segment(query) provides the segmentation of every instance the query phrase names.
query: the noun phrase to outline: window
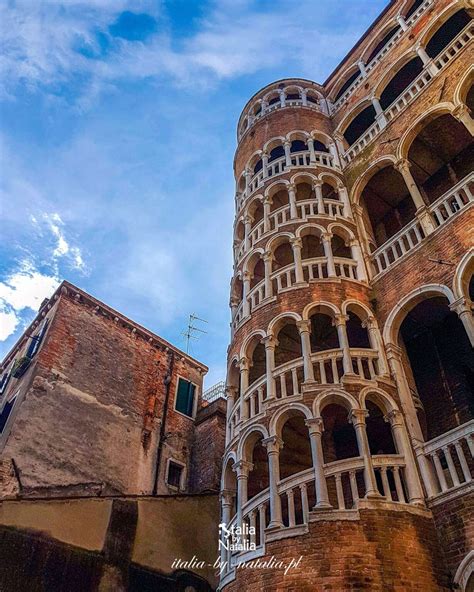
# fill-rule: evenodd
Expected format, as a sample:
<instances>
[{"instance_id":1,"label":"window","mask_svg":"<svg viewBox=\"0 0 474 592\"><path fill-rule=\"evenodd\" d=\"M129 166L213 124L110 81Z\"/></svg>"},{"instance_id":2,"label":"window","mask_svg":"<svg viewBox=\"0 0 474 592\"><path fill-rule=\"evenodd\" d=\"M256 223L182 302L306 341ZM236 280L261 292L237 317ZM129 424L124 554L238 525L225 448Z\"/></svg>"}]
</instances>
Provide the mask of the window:
<instances>
[{"instance_id":1,"label":"window","mask_svg":"<svg viewBox=\"0 0 474 592\"><path fill-rule=\"evenodd\" d=\"M10 371L5 371L3 375L1 376L0 381L0 395L3 394L6 388L9 381L10 375Z\"/></svg>"},{"instance_id":2,"label":"window","mask_svg":"<svg viewBox=\"0 0 474 592\"><path fill-rule=\"evenodd\" d=\"M168 468L167 476L166 480L167 484L173 487L180 488L181 483L181 479L183 471L183 466L172 461L169 461Z\"/></svg>"},{"instance_id":3,"label":"window","mask_svg":"<svg viewBox=\"0 0 474 592\"><path fill-rule=\"evenodd\" d=\"M8 419L15 404L17 398L16 394L10 401L7 401L0 414L0 434L3 433L5 427Z\"/></svg>"},{"instance_id":4,"label":"window","mask_svg":"<svg viewBox=\"0 0 474 592\"><path fill-rule=\"evenodd\" d=\"M48 320L46 319L43 323L38 333L30 338L31 340L28 347L26 355L29 358L33 358L37 352L39 348L41 342L46 331Z\"/></svg>"},{"instance_id":5,"label":"window","mask_svg":"<svg viewBox=\"0 0 474 592\"><path fill-rule=\"evenodd\" d=\"M192 383L184 379L179 378L176 397L175 407L176 411L193 418L194 412L194 402L196 386Z\"/></svg>"}]
</instances>

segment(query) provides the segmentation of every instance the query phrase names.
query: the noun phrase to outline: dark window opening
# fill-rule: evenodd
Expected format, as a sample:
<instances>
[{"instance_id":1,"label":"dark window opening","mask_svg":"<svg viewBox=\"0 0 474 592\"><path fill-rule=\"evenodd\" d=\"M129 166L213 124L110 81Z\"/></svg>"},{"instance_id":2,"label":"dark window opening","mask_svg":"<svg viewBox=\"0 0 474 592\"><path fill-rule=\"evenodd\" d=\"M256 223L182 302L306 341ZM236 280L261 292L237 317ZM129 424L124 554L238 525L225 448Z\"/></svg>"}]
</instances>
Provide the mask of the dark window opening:
<instances>
[{"instance_id":1,"label":"dark window opening","mask_svg":"<svg viewBox=\"0 0 474 592\"><path fill-rule=\"evenodd\" d=\"M196 388L194 384L179 377L175 409L181 413L190 417L193 417L195 390Z\"/></svg>"},{"instance_id":2,"label":"dark window opening","mask_svg":"<svg viewBox=\"0 0 474 592\"><path fill-rule=\"evenodd\" d=\"M181 482L181 478L183 470L182 466L170 460L168 467L167 484L173 487L180 488Z\"/></svg>"},{"instance_id":3,"label":"dark window opening","mask_svg":"<svg viewBox=\"0 0 474 592\"><path fill-rule=\"evenodd\" d=\"M323 418L324 428L322 439L324 462L328 463L348 458L359 457L359 452L356 437L353 425L348 421L348 410L338 404L331 404L324 408L321 414Z\"/></svg>"},{"instance_id":4,"label":"dark window opening","mask_svg":"<svg viewBox=\"0 0 474 592\"><path fill-rule=\"evenodd\" d=\"M380 103L382 108L385 109L392 104L421 73L424 67L421 58L417 57L412 60L403 66L390 81L385 88L380 97Z\"/></svg>"},{"instance_id":5,"label":"dark window opening","mask_svg":"<svg viewBox=\"0 0 474 592\"><path fill-rule=\"evenodd\" d=\"M370 348L371 346L368 334L367 328L363 327L360 318L352 312L348 313L349 318L346 323L346 329L348 337L349 346L353 348Z\"/></svg>"},{"instance_id":6,"label":"dark window opening","mask_svg":"<svg viewBox=\"0 0 474 592\"><path fill-rule=\"evenodd\" d=\"M370 105L355 117L346 129L344 133L344 137L350 146L355 143L374 122L375 121L376 113L373 105Z\"/></svg>"},{"instance_id":7,"label":"dark window opening","mask_svg":"<svg viewBox=\"0 0 474 592\"><path fill-rule=\"evenodd\" d=\"M262 160L258 160L254 168L254 174L257 174L261 169L262 171L263 165Z\"/></svg>"},{"instance_id":8,"label":"dark window opening","mask_svg":"<svg viewBox=\"0 0 474 592\"><path fill-rule=\"evenodd\" d=\"M376 57L379 52L388 42L395 34L400 28L398 24L388 32L375 47L365 62L368 64Z\"/></svg>"},{"instance_id":9,"label":"dark window opening","mask_svg":"<svg viewBox=\"0 0 474 592\"><path fill-rule=\"evenodd\" d=\"M272 161L285 155L284 147L280 145L272 149L269 156L269 162L273 162Z\"/></svg>"},{"instance_id":10,"label":"dark window opening","mask_svg":"<svg viewBox=\"0 0 474 592\"><path fill-rule=\"evenodd\" d=\"M311 336L310 334L311 348L311 352L317 352L339 348L339 342L336 328L333 323L333 319L328 315L321 313L316 313L311 318Z\"/></svg>"},{"instance_id":11,"label":"dark window opening","mask_svg":"<svg viewBox=\"0 0 474 592\"><path fill-rule=\"evenodd\" d=\"M289 100L297 100L301 99L300 94L298 93L290 93L286 95L286 99Z\"/></svg>"},{"instance_id":12,"label":"dark window opening","mask_svg":"<svg viewBox=\"0 0 474 592\"><path fill-rule=\"evenodd\" d=\"M314 147L315 151L328 153L329 151L327 147L321 142L317 140L314 140Z\"/></svg>"},{"instance_id":13,"label":"dark window opening","mask_svg":"<svg viewBox=\"0 0 474 592\"><path fill-rule=\"evenodd\" d=\"M337 94L334 100L334 102L336 102L359 76L361 73L359 69L357 69L346 81L341 88Z\"/></svg>"},{"instance_id":14,"label":"dark window opening","mask_svg":"<svg viewBox=\"0 0 474 592\"><path fill-rule=\"evenodd\" d=\"M307 95L307 102L310 102L314 104L318 104L319 102L317 98L312 96L313 95Z\"/></svg>"},{"instance_id":15,"label":"dark window opening","mask_svg":"<svg viewBox=\"0 0 474 592\"><path fill-rule=\"evenodd\" d=\"M290 152L292 153L307 150L307 146L305 142L301 140L295 140L291 142Z\"/></svg>"},{"instance_id":16,"label":"dark window opening","mask_svg":"<svg viewBox=\"0 0 474 592\"><path fill-rule=\"evenodd\" d=\"M378 406L368 400L366 406L369 413L366 419L366 428L370 451L371 455L393 454L397 454L393 438L390 424L384 420L384 415Z\"/></svg>"},{"instance_id":17,"label":"dark window opening","mask_svg":"<svg viewBox=\"0 0 474 592\"><path fill-rule=\"evenodd\" d=\"M405 20L408 20L416 11L421 5L422 3L423 5L424 0L415 0L415 2L413 2L410 8L407 12L405 16Z\"/></svg>"},{"instance_id":18,"label":"dark window opening","mask_svg":"<svg viewBox=\"0 0 474 592\"><path fill-rule=\"evenodd\" d=\"M430 58L434 58L449 45L449 44L467 25L471 20L469 14L464 10L460 10L449 18L433 35L426 46L426 51Z\"/></svg>"},{"instance_id":19,"label":"dark window opening","mask_svg":"<svg viewBox=\"0 0 474 592\"><path fill-rule=\"evenodd\" d=\"M15 404L16 400L16 396L9 401L7 401L0 414L0 433L3 433L5 426Z\"/></svg>"},{"instance_id":20,"label":"dark window opening","mask_svg":"<svg viewBox=\"0 0 474 592\"><path fill-rule=\"evenodd\" d=\"M268 106L273 105L277 103L280 103L280 98L278 97L274 97L268 101Z\"/></svg>"},{"instance_id":21,"label":"dark window opening","mask_svg":"<svg viewBox=\"0 0 474 592\"><path fill-rule=\"evenodd\" d=\"M282 479L301 472L313 466L312 459L310 441L307 427L302 416L298 415L290 418L284 425L281 433L284 444L280 454L280 478Z\"/></svg>"},{"instance_id":22,"label":"dark window opening","mask_svg":"<svg viewBox=\"0 0 474 592\"><path fill-rule=\"evenodd\" d=\"M301 340L298 329L295 324L288 324L283 327L278 334L277 339L279 340L275 350L275 366L277 367L285 363L302 357Z\"/></svg>"}]
</instances>

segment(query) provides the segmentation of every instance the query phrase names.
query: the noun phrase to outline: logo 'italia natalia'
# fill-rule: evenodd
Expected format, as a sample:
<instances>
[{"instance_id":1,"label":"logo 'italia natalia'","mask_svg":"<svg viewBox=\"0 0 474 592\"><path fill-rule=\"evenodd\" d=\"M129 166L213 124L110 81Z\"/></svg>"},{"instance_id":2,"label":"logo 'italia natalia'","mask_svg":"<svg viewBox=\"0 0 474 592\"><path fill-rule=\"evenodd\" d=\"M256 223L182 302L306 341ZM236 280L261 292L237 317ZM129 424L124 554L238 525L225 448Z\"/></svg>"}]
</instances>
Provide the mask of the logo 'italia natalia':
<instances>
[{"instance_id":1,"label":"logo 'italia natalia'","mask_svg":"<svg viewBox=\"0 0 474 592\"><path fill-rule=\"evenodd\" d=\"M248 526L245 522L242 526L235 526L233 525L228 528L226 523L219 523L219 551L223 548L229 551L256 551L256 546L255 539L256 531L255 527Z\"/></svg>"}]
</instances>

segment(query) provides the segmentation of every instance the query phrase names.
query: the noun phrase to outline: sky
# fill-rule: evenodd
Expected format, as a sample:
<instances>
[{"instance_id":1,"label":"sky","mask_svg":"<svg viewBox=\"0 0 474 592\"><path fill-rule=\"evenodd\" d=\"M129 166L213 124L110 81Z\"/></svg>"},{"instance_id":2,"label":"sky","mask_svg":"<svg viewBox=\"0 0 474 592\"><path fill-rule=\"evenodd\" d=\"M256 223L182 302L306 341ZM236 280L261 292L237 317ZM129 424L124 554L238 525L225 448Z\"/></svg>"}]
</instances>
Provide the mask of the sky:
<instances>
[{"instance_id":1,"label":"sky","mask_svg":"<svg viewBox=\"0 0 474 592\"><path fill-rule=\"evenodd\" d=\"M232 165L236 142L236 124L243 106L253 94L268 83L286 77L304 77L322 83L388 2L381 0L0 0L0 359L5 355L31 321L44 298L50 296L64 278L184 350L186 346L182 335L192 312L208 322L196 324L207 332L191 343L190 354L210 367L205 387L225 378L226 352L230 337L229 284L232 271L232 233L235 186Z\"/></svg>"}]
</instances>

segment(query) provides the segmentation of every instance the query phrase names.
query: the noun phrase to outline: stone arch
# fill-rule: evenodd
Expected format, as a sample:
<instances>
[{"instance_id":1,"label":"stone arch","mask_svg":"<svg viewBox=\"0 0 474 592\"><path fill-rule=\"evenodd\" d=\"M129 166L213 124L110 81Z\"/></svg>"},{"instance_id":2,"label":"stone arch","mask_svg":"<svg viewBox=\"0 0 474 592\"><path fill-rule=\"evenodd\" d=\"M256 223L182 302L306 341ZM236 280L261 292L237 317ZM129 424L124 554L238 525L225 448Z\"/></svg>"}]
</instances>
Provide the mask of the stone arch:
<instances>
[{"instance_id":1,"label":"stone arch","mask_svg":"<svg viewBox=\"0 0 474 592\"><path fill-rule=\"evenodd\" d=\"M355 236L352 230L341 224L336 222L329 225L327 229L328 233L339 236L344 240L348 246L351 241L355 240Z\"/></svg>"},{"instance_id":2,"label":"stone arch","mask_svg":"<svg viewBox=\"0 0 474 592\"><path fill-rule=\"evenodd\" d=\"M469 281L474 273L474 247L472 247L464 256L461 260L456 269L453 281L453 288L454 298L457 300L463 298L470 302L471 300L469 293Z\"/></svg>"},{"instance_id":3,"label":"stone arch","mask_svg":"<svg viewBox=\"0 0 474 592\"><path fill-rule=\"evenodd\" d=\"M312 130L309 135L313 140L315 140L319 141L324 144L329 148L330 145L335 143L334 139L331 136L324 132L319 130Z\"/></svg>"},{"instance_id":4,"label":"stone arch","mask_svg":"<svg viewBox=\"0 0 474 592\"><path fill-rule=\"evenodd\" d=\"M315 399L313 403L313 417L321 417L321 413L325 407L331 404L337 404L343 406L349 412L353 410L360 409L358 402L354 396L341 389L329 389L321 392Z\"/></svg>"},{"instance_id":5,"label":"stone arch","mask_svg":"<svg viewBox=\"0 0 474 592\"><path fill-rule=\"evenodd\" d=\"M306 141L310 136L310 135L307 131L303 130L294 130L287 133L285 139L290 142L296 139L302 140L306 142Z\"/></svg>"},{"instance_id":6,"label":"stone arch","mask_svg":"<svg viewBox=\"0 0 474 592\"><path fill-rule=\"evenodd\" d=\"M470 581L474 576L474 550L471 550L464 558L461 562L456 571L453 582L461 592L468 592L468 585Z\"/></svg>"},{"instance_id":7,"label":"stone arch","mask_svg":"<svg viewBox=\"0 0 474 592\"><path fill-rule=\"evenodd\" d=\"M367 386L361 390L359 395L360 405L361 409L367 409L366 402L370 396L374 401L383 411L386 416L390 411L399 411L398 405L392 397L387 393L383 390L377 387Z\"/></svg>"},{"instance_id":8,"label":"stone arch","mask_svg":"<svg viewBox=\"0 0 474 592\"><path fill-rule=\"evenodd\" d=\"M269 424L269 432L270 436L276 436L281 437L281 430L285 422L293 415L299 413L303 415L306 419L310 419L313 417L310 409L302 403L296 403L288 403L281 407L272 417Z\"/></svg>"},{"instance_id":9,"label":"stone arch","mask_svg":"<svg viewBox=\"0 0 474 592\"><path fill-rule=\"evenodd\" d=\"M272 149L277 147L281 145L285 142L285 137L281 136L277 136L270 139L264 144L263 148L263 152L265 152L270 153Z\"/></svg>"},{"instance_id":10,"label":"stone arch","mask_svg":"<svg viewBox=\"0 0 474 592\"><path fill-rule=\"evenodd\" d=\"M387 86L403 67L409 63L410 61L419 57L414 48L412 47L403 54L393 63L389 65L381 75L373 91L374 96L379 99Z\"/></svg>"},{"instance_id":11,"label":"stone arch","mask_svg":"<svg viewBox=\"0 0 474 592\"><path fill-rule=\"evenodd\" d=\"M276 181L275 181L268 186L265 191L264 194L265 197L270 197L270 198L276 193L281 190L287 190L288 186L290 183L288 180L284 179L280 179Z\"/></svg>"},{"instance_id":12,"label":"stone arch","mask_svg":"<svg viewBox=\"0 0 474 592\"><path fill-rule=\"evenodd\" d=\"M425 48L430 40L443 25L456 13L461 11L464 7L457 0L453 2L437 15L435 19L430 20L424 30L420 32L419 39L419 43Z\"/></svg>"},{"instance_id":13,"label":"stone arch","mask_svg":"<svg viewBox=\"0 0 474 592\"><path fill-rule=\"evenodd\" d=\"M366 96L362 98L347 112L338 125L335 132L343 135L346 130L354 119L367 107L372 105L370 98Z\"/></svg>"},{"instance_id":14,"label":"stone arch","mask_svg":"<svg viewBox=\"0 0 474 592\"><path fill-rule=\"evenodd\" d=\"M449 102L442 102L428 109L413 122L404 133L398 144L396 158L398 160L407 159L410 147L415 138L422 129L424 127L433 120L442 115L452 114L454 107L453 103Z\"/></svg>"},{"instance_id":15,"label":"stone arch","mask_svg":"<svg viewBox=\"0 0 474 592\"><path fill-rule=\"evenodd\" d=\"M278 332L283 326L287 320L297 322L303 319L301 317L298 313L289 311L287 312L283 312L278 315L272 320L268 326L267 333L268 336L275 336Z\"/></svg>"},{"instance_id":16,"label":"stone arch","mask_svg":"<svg viewBox=\"0 0 474 592\"><path fill-rule=\"evenodd\" d=\"M396 28L398 24L395 18L392 18L385 23L380 29L374 37L372 37L373 41L366 46L361 55L361 59L367 64L371 62L373 58L370 61L368 58L372 53L377 46L385 37L391 30ZM393 34L395 34L395 29Z\"/></svg>"},{"instance_id":17,"label":"stone arch","mask_svg":"<svg viewBox=\"0 0 474 592\"><path fill-rule=\"evenodd\" d=\"M254 218L255 209L262 205L263 198L262 194L257 194L247 203L244 209L242 218L248 215Z\"/></svg>"},{"instance_id":18,"label":"stone arch","mask_svg":"<svg viewBox=\"0 0 474 592\"><path fill-rule=\"evenodd\" d=\"M440 284L429 284L415 289L405 296L391 311L386 320L383 332L383 338L386 345L390 344L394 345L398 345L398 336L400 327L406 315L418 304L424 300L432 297L441 296L447 298L450 304L454 302L454 296L452 292L447 286Z\"/></svg>"},{"instance_id":19,"label":"stone arch","mask_svg":"<svg viewBox=\"0 0 474 592\"><path fill-rule=\"evenodd\" d=\"M256 329L247 336L242 344L240 352L240 358L248 357L248 349L257 336L261 339L266 337L264 330Z\"/></svg>"},{"instance_id":20,"label":"stone arch","mask_svg":"<svg viewBox=\"0 0 474 592\"><path fill-rule=\"evenodd\" d=\"M264 249L260 247L253 250L247 254L247 255L242 263L242 269L243 273L248 272L253 273L254 264L252 268L253 259L258 259L263 257L264 253Z\"/></svg>"},{"instance_id":21,"label":"stone arch","mask_svg":"<svg viewBox=\"0 0 474 592\"><path fill-rule=\"evenodd\" d=\"M467 105L467 96L471 88L474 83L474 66L471 66L471 68L467 70L461 78L454 92L453 98L453 102L456 107L463 105Z\"/></svg>"},{"instance_id":22,"label":"stone arch","mask_svg":"<svg viewBox=\"0 0 474 592\"><path fill-rule=\"evenodd\" d=\"M291 242L291 240L295 238L295 234L288 232L281 232L276 236L272 237L265 245L265 250L274 254L275 250L282 244L286 242Z\"/></svg>"},{"instance_id":23,"label":"stone arch","mask_svg":"<svg viewBox=\"0 0 474 592\"><path fill-rule=\"evenodd\" d=\"M366 185L375 174L388 166L393 166L397 160L395 156L389 155L384 155L373 162L358 179L352 188L351 193L351 202L359 206L362 193Z\"/></svg>"},{"instance_id":24,"label":"stone arch","mask_svg":"<svg viewBox=\"0 0 474 592\"><path fill-rule=\"evenodd\" d=\"M336 80L328 96L331 101L335 102L339 99L336 99L340 91L351 77L356 73L360 74L360 70L359 66L357 62L355 62L342 71Z\"/></svg>"},{"instance_id":25,"label":"stone arch","mask_svg":"<svg viewBox=\"0 0 474 592\"><path fill-rule=\"evenodd\" d=\"M317 308L317 312L330 316L333 318L341 313L340 309L334 304L324 301L314 301L305 306L302 313L302 320L309 320L313 311Z\"/></svg>"},{"instance_id":26,"label":"stone arch","mask_svg":"<svg viewBox=\"0 0 474 592\"><path fill-rule=\"evenodd\" d=\"M288 99L288 96L288 95L293 94L298 94L298 99L301 99L303 90L304 89L300 86L295 84L291 84L289 85L284 87L285 98ZM295 99L289 99L290 100L297 100Z\"/></svg>"},{"instance_id":27,"label":"stone arch","mask_svg":"<svg viewBox=\"0 0 474 592\"><path fill-rule=\"evenodd\" d=\"M327 231L321 226L317 224L311 223L307 223L298 227L295 234L297 238L301 238L308 234L315 234L319 237Z\"/></svg>"},{"instance_id":28,"label":"stone arch","mask_svg":"<svg viewBox=\"0 0 474 592\"><path fill-rule=\"evenodd\" d=\"M296 185L299 183L308 182L311 184L319 179L318 178L315 174L301 171L296 173L290 178L290 183Z\"/></svg>"},{"instance_id":29,"label":"stone arch","mask_svg":"<svg viewBox=\"0 0 474 592\"><path fill-rule=\"evenodd\" d=\"M235 474L232 469L233 464L237 462L236 452L231 450L227 452L227 453L224 457L222 465L223 467L221 478L221 489L233 489L234 480L230 478L230 473L226 469L229 467L231 471Z\"/></svg>"},{"instance_id":30,"label":"stone arch","mask_svg":"<svg viewBox=\"0 0 474 592\"><path fill-rule=\"evenodd\" d=\"M251 460L249 453L251 453L256 442L261 438L265 439L269 437L267 428L261 424L254 424L246 429L240 437L237 452L237 461L242 460L248 461Z\"/></svg>"},{"instance_id":31,"label":"stone arch","mask_svg":"<svg viewBox=\"0 0 474 592\"><path fill-rule=\"evenodd\" d=\"M353 299L349 299L344 301L341 308L343 315L346 315L352 310L364 321L370 318L374 318L373 312L371 311L370 307L362 302Z\"/></svg>"}]
</instances>

